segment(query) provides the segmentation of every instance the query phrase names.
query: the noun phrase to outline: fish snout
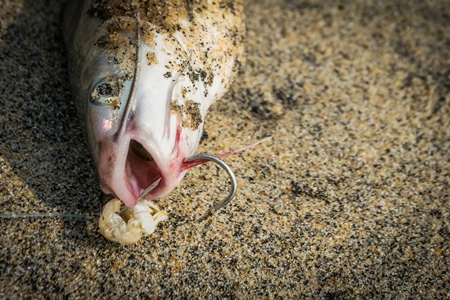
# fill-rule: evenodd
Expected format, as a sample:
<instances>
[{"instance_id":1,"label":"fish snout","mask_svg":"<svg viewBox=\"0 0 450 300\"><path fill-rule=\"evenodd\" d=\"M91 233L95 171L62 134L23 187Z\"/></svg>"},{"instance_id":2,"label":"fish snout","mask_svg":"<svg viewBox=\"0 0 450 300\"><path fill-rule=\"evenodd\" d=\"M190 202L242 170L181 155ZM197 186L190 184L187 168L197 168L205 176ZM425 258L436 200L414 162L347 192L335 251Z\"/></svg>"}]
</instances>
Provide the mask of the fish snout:
<instances>
[{"instance_id":1,"label":"fish snout","mask_svg":"<svg viewBox=\"0 0 450 300\"><path fill-rule=\"evenodd\" d=\"M102 143L99 153L100 157L98 161L98 170L102 189L105 193L113 195L121 200L128 207L134 207L139 199L152 200L166 195L172 191L181 181L186 171L181 168L184 159L190 154L186 139L182 137L181 132L175 135L172 142L157 140L146 134L141 132L127 132L115 142L111 140L107 143ZM150 190L147 188L154 185Z\"/></svg>"}]
</instances>

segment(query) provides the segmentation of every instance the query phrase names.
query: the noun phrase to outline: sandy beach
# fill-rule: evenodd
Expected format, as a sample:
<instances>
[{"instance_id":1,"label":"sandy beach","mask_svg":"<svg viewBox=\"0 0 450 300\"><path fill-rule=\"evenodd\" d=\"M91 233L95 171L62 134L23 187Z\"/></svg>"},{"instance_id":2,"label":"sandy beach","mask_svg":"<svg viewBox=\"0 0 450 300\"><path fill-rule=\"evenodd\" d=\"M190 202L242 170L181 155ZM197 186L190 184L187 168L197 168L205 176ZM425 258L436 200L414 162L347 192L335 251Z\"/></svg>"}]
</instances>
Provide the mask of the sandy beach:
<instances>
[{"instance_id":1,"label":"sandy beach","mask_svg":"<svg viewBox=\"0 0 450 300\"><path fill-rule=\"evenodd\" d=\"M247 61L229 92L213 106L205 121L206 138L198 151L217 154L272 136L272 140L225 159L237 175L239 188L235 199L215 215L200 223L190 222L227 194L229 186L226 174L211 163L190 170L179 187L156 203L169 214L169 219L159 224L156 232L133 245L123 246L106 240L98 231L98 219L103 207L112 197L102 193L79 121L69 87L66 52L61 29L64 1L48 0L24 1L3 0L0 7L0 237L0 298L5 299L119 299L140 298L241 299L450 299L450 1L329 1L325 0L245 1L247 33Z\"/></svg>"}]
</instances>

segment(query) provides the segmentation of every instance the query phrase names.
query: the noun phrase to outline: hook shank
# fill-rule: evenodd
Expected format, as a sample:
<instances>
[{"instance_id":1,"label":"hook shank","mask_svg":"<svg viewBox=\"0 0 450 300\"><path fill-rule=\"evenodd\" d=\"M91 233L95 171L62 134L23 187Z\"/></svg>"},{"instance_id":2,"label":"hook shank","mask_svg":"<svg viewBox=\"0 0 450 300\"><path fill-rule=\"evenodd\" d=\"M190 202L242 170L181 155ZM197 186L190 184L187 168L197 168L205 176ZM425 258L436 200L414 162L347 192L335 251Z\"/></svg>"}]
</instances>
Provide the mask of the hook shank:
<instances>
[{"instance_id":1,"label":"hook shank","mask_svg":"<svg viewBox=\"0 0 450 300\"><path fill-rule=\"evenodd\" d=\"M185 162L191 162L199 160L205 160L214 162L224 169L227 173L230 179L231 183L231 188L229 193L227 197L222 200L215 205L209 208L207 211L198 221L201 221L207 218L207 217L227 204L233 199L236 193L237 189L237 181L235 176L233 172L229 166L222 160L216 156L205 153L201 153L193 156L186 159Z\"/></svg>"}]
</instances>

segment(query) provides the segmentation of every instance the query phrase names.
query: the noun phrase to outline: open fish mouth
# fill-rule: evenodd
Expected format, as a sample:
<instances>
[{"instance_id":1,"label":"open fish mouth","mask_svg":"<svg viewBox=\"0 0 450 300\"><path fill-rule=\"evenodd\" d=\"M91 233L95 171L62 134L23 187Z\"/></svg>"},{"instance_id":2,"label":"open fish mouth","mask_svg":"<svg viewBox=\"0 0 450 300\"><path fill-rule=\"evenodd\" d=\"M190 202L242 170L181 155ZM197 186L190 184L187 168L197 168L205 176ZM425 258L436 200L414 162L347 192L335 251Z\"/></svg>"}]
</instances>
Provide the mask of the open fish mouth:
<instances>
[{"instance_id":1,"label":"open fish mouth","mask_svg":"<svg viewBox=\"0 0 450 300\"><path fill-rule=\"evenodd\" d=\"M132 134L126 134L117 144L122 146L110 147L108 152L106 146L101 154L102 158L99 167L99 173L102 184L102 189L105 193L113 195L122 200L127 207L134 207L139 200L152 200L166 195L181 181L183 173L180 169L178 161L182 161L182 158L160 155L161 149L155 148L151 139L146 139L137 133ZM176 148L175 153L181 150Z\"/></svg>"},{"instance_id":2,"label":"open fish mouth","mask_svg":"<svg viewBox=\"0 0 450 300\"><path fill-rule=\"evenodd\" d=\"M125 175L132 183L133 194L138 197L141 196L142 192L150 186L155 182L162 177L161 171L152 155L149 153L141 143L133 139L129 143L127 158L126 157Z\"/></svg>"}]
</instances>

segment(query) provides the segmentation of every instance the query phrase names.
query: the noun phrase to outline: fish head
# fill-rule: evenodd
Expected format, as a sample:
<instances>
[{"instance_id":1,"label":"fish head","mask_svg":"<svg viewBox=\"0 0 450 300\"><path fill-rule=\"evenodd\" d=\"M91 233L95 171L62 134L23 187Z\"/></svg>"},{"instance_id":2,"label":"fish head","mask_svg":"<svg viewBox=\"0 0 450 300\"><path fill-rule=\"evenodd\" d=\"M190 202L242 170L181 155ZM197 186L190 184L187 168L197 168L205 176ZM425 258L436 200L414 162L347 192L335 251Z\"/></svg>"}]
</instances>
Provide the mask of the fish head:
<instances>
[{"instance_id":1,"label":"fish head","mask_svg":"<svg viewBox=\"0 0 450 300\"><path fill-rule=\"evenodd\" d=\"M199 68L195 69L191 66L192 52L188 51L176 36L160 30L141 27L143 39L137 39L135 34L122 26L119 30L108 30L96 40L89 55L81 76L85 89L85 97L89 100L86 110L87 116L86 121L89 144L97 168L103 192L120 198L128 208L135 206L140 196L146 188L157 182L156 186L144 199L151 200L166 195L180 183L185 174L182 162L196 151L203 132L203 121L209 107L223 87L218 76L206 84L206 79Z\"/></svg>"}]
</instances>

